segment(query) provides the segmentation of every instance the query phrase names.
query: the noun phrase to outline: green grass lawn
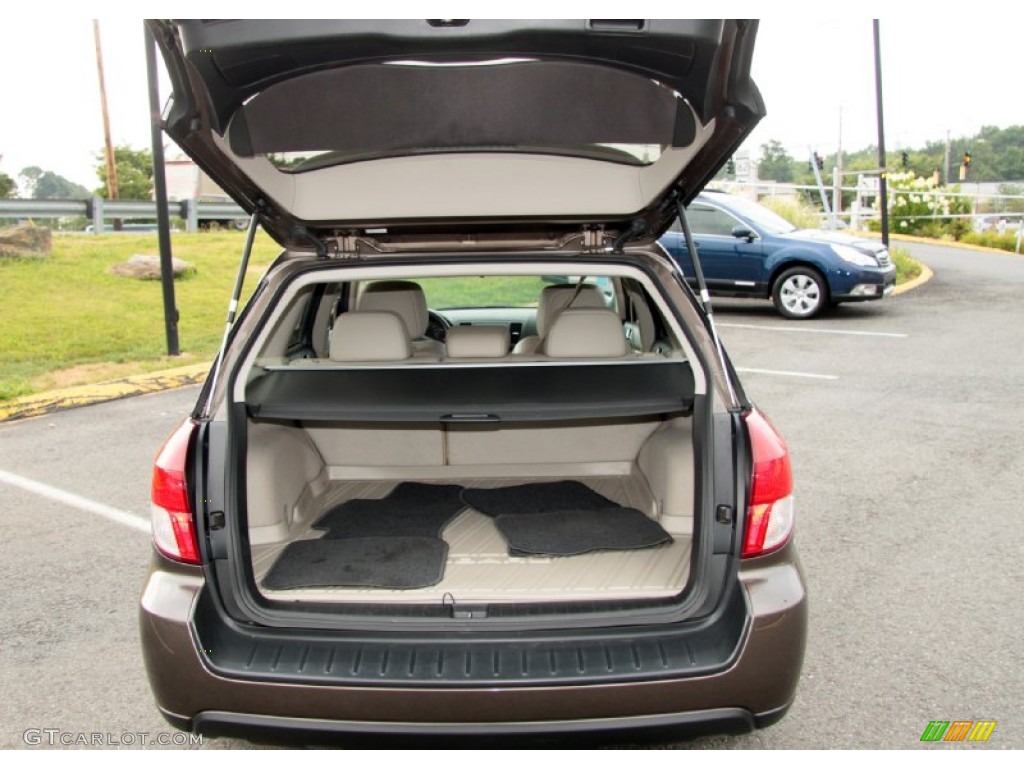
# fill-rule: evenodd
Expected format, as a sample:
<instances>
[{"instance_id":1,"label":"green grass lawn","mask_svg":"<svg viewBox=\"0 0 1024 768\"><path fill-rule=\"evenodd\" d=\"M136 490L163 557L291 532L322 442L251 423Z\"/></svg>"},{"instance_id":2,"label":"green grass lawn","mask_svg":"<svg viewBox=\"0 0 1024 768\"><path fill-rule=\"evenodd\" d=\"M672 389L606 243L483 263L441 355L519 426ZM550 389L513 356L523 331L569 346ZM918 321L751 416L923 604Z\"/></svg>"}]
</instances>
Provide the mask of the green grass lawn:
<instances>
[{"instance_id":1,"label":"green grass lawn","mask_svg":"<svg viewBox=\"0 0 1024 768\"><path fill-rule=\"evenodd\" d=\"M890 247L890 255L895 266L896 266L897 276L896 283L898 285L918 277L922 272L921 264L911 257L907 249L896 246Z\"/></svg>"},{"instance_id":2,"label":"green grass lawn","mask_svg":"<svg viewBox=\"0 0 1024 768\"><path fill-rule=\"evenodd\" d=\"M244 232L210 232L172 235L172 254L193 264L196 272L175 282L181 357L167 358L160 281L141 281L108 274L109 267L136 254L158 254L157 235L54 235L52 256L45 259L0 260L0 401L32 393L211 359L219 344L228 300L244 241ZM431 307L534 305L546 283L537 277L492 276L420 279ZM256 240L243 298L247 297L258 281L258 276L281 249L261 231ZM921 269L902 248L891 249L900 283L917 275Z\"/></svg>"},{"instance_id":3,"label":"green grass lawn","mask_svg":"<svg viewBox=\"0 0 1024 768\"><path fill-rule=\"evenodd\" d=\"M0 262L0 400L71 385L93 382L211 359L219 345L228 301L244 241L244 232L172 234L172 254L193 264L196 272L175 282L181 357L167 358L161 284L156 280L143 281L110 275L107 269L137 253L158 254L157 235L55 235L51 258ZM535 304L545 284L539 277L479 277L421 279L431 307L441 308L463 306L522 306ZM255 288L259 275L281 249L262 231L256 239L243 299Z\"/></svg>"},{"instance_id":4,"label":"green grass lawn","mask_svg":"<svg viewBox=\"0 0 1024 768\"><path fill-rule=\"evenodd\" d=\"M172 254L195 265L195 274L175 282L182 358L164 359L166 348L160 280L134 280L109 274L108 267L135 254L159 254L156 235L54 235L52 255L47 259L0 260L0 401L69 383L83 383L83 377L55 376L55 372L80 368L86 381L210 359L219 345L228 301L244 241L244 232L172 234ZM268 265L281 249L261 232L255 243L245 293L246 297L259 280L255 273Z\"/></svg>"}]
</instances>

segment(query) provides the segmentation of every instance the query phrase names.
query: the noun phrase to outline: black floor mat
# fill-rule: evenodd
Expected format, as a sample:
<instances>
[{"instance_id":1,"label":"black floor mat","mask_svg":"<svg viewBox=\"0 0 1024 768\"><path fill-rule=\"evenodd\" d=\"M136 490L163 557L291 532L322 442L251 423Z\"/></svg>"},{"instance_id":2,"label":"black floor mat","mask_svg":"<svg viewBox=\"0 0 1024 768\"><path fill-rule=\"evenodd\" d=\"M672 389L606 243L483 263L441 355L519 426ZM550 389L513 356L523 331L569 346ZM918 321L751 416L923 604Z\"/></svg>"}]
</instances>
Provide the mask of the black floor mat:
<instances>
[{"instance_id":1,"label":"black floor mat","mask_svg":"<svg viewBox=\"0 0 1024 768\"><path fill-rule=\"evenodd\" d=\"M427 537L404 537L394 536L340 539L318 539L295 541L286 547L263 580L263 586L269 589L290 589L308 587L374 587L398 589L410 589L431 586L441 581L449 547L442 539Z\"/></svg>"},{"instance_id":2,"label":"black floor mat","mask_svg":"<svg viewBox=\"0 0 1024 768\"><path fill-rule=\"evenodd\" d=\"M616 503L577 481L559 481L526 484L496 488L465 488L462 492L462 501L483 514L493 517L504 515L522 515L569 510L594 510L617 507Z\"/></svg>"},{"instance_id":3,"label":"black floor mat","mask_svg":"<svg viewBox=\"0 0 1024 768\"><path fill-rule=\"evenodd\" d=\"M636 509L621 507L608 507L603 509L558 511L541 514L500 515L495 520L495 524L509 544L511 556L543 555L562 556L575 555L598 550L623 550L642 549L670 542L672 538L659 524Z\"/></svg>"},{"instance_id":4,"label":"black floor mat","mask_svg":"<svg viewBox=\"0 0 1024 768\"><path fill-rule=\"evenodd\" d=\"M340 539L370 537L419 536L439 538L443 529L466 505L460 498L461 486L402 482L387 497L380 499L352 499L328 511L313 524L314 529L327 531L325 539Z\"/></svg>"}]
</instances>

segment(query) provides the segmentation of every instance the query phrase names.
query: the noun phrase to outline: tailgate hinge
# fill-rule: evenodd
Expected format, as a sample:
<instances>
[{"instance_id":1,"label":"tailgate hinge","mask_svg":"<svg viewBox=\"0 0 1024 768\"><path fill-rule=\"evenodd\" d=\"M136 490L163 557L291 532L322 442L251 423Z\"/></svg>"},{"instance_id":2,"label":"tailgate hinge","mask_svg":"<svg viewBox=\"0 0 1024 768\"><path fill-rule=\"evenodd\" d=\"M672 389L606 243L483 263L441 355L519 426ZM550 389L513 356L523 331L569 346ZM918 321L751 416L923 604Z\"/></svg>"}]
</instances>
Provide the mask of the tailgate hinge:
<instances>
[{"instance_id":1,"label":"tailgate hinge","mask_svg":"<svg viewBox=\"0 0 1024 768\"><path fill-rule=\"evenodd\" d=\"M360 258L359 247L359 239L354 233L344 233L337 236L334 241L334 248L329 258L341 260L357 259Z\"/></svg>"},{"instance_id":2,"label":"tailgate hinge","mask_svg":"<svg viewBox=\"0 0 1024 768\"><path fill-rule=\"evenodd\" d=\"M587 227L582 230L584 252L591 253L599 251L603 249L604 237L604 228L600 226L596 227Z\"/></svg>"}]
</instances>

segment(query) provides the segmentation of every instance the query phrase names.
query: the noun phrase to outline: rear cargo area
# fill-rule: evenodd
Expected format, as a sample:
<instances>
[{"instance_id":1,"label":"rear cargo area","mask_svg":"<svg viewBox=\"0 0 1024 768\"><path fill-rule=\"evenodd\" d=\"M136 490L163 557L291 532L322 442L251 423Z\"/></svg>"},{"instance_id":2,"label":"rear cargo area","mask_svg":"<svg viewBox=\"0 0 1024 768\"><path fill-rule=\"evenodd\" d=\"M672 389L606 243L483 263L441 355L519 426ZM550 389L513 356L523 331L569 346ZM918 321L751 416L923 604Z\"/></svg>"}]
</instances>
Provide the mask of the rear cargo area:
<instances>
[{"instance_id":1,"label":"rear cargo area","mask_svg":"<svg viewBox=\"0 0 1024 768\"><path fill-rule=\"evenodd\" d=\"M671 597L686 587L691 557L694 458L691 419L683 416L644 417L502 426L486 425L364 424L250 419L247 428L247 505L252 569L257 588L269 600L338 603L502 603L600 601ZM430 503L435 491L445 493L442 515L424 528L417 514L436 514L438 507ZM507 508L495 507L482 489L507 488L498 498ZM358 570L369 556L370 576ZM330 561L352 557L352 565ZM395 522L374 519L378 512Z\"/></svg>"}]
</instances>

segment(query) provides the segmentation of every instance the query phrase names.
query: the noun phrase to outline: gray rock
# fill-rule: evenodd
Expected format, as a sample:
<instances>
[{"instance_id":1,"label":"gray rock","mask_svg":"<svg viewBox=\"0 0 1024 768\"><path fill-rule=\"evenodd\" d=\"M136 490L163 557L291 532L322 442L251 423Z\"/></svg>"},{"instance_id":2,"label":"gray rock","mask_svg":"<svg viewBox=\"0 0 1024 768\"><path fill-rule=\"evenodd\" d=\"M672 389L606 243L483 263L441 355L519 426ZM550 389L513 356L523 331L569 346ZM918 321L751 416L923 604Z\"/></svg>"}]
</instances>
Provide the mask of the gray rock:
<instances>
[{"instance_id":1,"label":"gray rock","mask_svg":"<svg viewBox=\"0 0 1024 768\"><path fill-rule=\"evenodd\" d=\"M161 275L160 268L160 256L135 254L126 261L113 265L109 270L110 274L138 279L160 279ZM172 271L175 279L195 272L195 267L189 262L172 257Z\"/></svg>"},{"instance_id":2,"label":"gray rock","mask_svg":"<svg viewBox=\"0 0 1024 768\"><path fill-rule=\"evenodd\" d=\"M48 256L51 250L51 230L45 227L40 227L31 222L28 222L9 227L0 228L0 258L40 258Z\"/></svg>"}]
</instances>

